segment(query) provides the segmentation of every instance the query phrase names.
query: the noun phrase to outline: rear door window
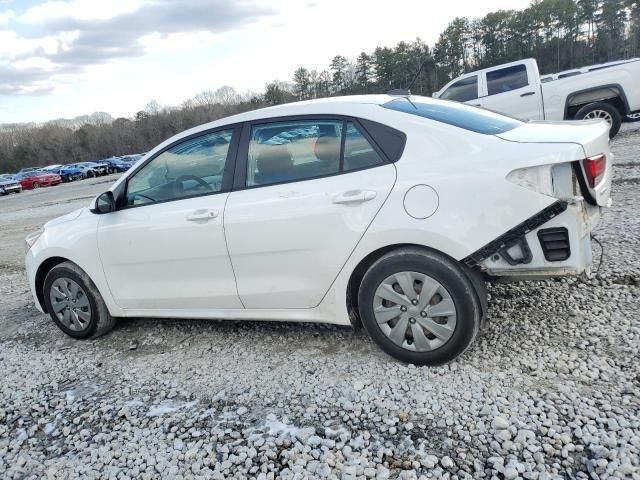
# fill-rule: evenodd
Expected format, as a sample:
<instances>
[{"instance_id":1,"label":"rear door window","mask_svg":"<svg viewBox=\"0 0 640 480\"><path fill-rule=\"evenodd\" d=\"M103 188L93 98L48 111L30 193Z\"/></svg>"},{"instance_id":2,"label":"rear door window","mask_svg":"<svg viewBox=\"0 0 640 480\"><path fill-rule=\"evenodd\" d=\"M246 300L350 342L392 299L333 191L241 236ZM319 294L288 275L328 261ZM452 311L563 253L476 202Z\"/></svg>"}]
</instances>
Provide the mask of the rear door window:
<instances>
[{"instance_id":1,"label":"rear door window","mask_svg":"<svg viewBox=\"0 0 640 480\"><path fill-rule=\"evenodd\" d=\"M486 73L487 83L488 95L493 95L523 88L529 84L527 74L526 67L524 64L520 64L496 70L490 71Z\"/></svg>"},{"instance_id":2,"label":"rear door window","mask_svg":"<svg viewBox=\"0 0 640 480\"><path fill-rule=\"evenodd\" d=\"M360 125L359 121L347 119L326 119L322 120L308 119L255 124L251 126L247 148L245 179L238 178L239 185L250 187L263 186L319 178L342 173L376 167L398 159L404 147L405 136L394 129L375 122L366 121L367 126ZM382 142L384 149L376 142Z\"/></svg>"},{"instance_id":3,"label":"rear door window","mask_svg":"<svg viewBox=\"0 0 640 480\"><path fill-rule=\"evenodd\" d=\"M478 98L478 75L473 75L460 80L454 83L445 90L440 97L443 99L464 102L473 100Z\"/></svg>"},{"instance_id":4,"label":"rear door window","mask_svg":"<svg viewBox=\"0 0 640 480\"><path fill-rule=\"evenodd\" d=\"M252 126L248 152L246 185L250 187L295 181L336 174L340 169L341 144L343 121L304 121L279 122Z\"/></svg>"}]
</instances>

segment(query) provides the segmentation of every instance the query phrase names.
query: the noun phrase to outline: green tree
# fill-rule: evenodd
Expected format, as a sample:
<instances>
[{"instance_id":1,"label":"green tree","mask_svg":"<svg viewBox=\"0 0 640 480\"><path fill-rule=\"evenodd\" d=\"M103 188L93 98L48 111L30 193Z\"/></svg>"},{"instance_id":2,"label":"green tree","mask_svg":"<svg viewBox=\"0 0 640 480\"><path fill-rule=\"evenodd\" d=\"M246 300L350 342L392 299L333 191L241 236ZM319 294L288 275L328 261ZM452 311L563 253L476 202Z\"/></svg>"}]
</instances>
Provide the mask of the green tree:
<instances>
[{"instance_id":1,"label":"green tree","mask_svg":"<svg viewBox=\"0 0 640 480\"><path fill-rule=\"evenodd\" d=\"M346 57L340 55L336 55L332 60L330 64L330 69L332 73L332 77L333 87L336 92L340 92L344 89L345 85L346 76L346 72L348 64Z\"/></svg>"},{"instance_id":2,"label":"green tree","mask_svg":"<svg viewBox=\"0 0 640 480\"><path fill-rule=\"evenodd\" d=\"M295 98L282 82L275 81L266 85L265 90L264 98L265 102L269 105L276 105L280 104L285 103L291 99L292 97Z\"/></svg>"},{"instance_id":3,"label":"green tree","mask_svg":"<svg viewBox=\"0 0 640 480\"><path fill-rule=\"evenodd\" d=\"M370 84L373 77L372 57L365 52L361 52L356 61L356 67L355 71L357 84L359 88L359 93L368 93Z\"/></svg>"},{"instance_id":4,"label":"green tree","mask_svg":"<svg viewBox=\"0 0 640 480\"><path fill-rule=\"evenodd\" d=\"M312 82L310 73L305 67L299 67L294 73L293 79L294 85L294 92L299 100L303 100L312 97Z\"/></svg>"}]
</instances>

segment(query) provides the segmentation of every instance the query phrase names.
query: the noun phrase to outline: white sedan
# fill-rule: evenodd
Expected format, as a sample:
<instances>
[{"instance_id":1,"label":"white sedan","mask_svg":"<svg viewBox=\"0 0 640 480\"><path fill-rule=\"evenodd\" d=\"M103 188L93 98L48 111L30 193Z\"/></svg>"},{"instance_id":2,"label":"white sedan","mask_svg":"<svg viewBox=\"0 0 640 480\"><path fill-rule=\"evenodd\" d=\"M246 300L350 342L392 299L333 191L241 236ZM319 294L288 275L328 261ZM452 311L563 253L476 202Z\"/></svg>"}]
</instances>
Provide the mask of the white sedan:
<instances>
[{"instance_id":1,"label":"white sedan","mask_svg":"<svg viewBox=\"0 0 640 480\"><path fill-rule=\"evenodd\" d=\"M400 360L417 364L440 364L454 359L472 344L488 311L484 280L529 279L581 274L592 262L590 233L610 201L611 159L606 121L524 123L509 117L457 103L420 97L378 95L335 98L290 104L252 111L199 126L170 138L152 150L88 207L48 222L42 230L27 236L26 266L35 303L66 333L76 338L93 338L110 330L118 317L246 319L322 322L363 327L384 351Z\"/></svg>"}]
</instances>

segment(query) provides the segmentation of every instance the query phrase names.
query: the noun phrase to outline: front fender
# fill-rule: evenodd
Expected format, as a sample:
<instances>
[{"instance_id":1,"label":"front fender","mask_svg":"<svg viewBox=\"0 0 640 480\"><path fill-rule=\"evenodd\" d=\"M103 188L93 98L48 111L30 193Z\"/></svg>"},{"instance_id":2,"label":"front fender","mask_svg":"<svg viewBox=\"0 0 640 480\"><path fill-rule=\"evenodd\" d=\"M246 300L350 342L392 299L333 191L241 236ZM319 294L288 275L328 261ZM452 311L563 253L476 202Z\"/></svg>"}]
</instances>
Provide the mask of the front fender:
<instances>
[{"instance_id":1,"label":"front fender","mask_svg":"<svg viewBox=\"0 0 640 480\"><path fill-rule=\"evenodd\" d=\"M42 234L27 253L25 261L29 284L37 307L42 311L43 307L38 294L36 283L42 273L40 268L48 261L55 258L73 262L86 272L98 289L111 315L116 316L122 316L122 311L113 300L101 263L97 243L97 236L98 216L92 213L87 209L83 209L53 220L47 223Z\"/></svg>"}]
</instances>

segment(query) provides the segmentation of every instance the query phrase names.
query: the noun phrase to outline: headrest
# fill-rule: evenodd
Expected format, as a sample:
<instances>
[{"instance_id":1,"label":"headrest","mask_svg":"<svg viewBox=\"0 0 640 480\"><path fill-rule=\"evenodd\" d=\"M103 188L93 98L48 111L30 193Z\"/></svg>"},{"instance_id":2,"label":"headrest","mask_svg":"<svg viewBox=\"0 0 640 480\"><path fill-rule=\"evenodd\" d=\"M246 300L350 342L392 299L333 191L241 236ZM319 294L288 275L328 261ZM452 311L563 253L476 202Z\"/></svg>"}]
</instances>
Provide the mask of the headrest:
<instances>
[{"instance_id":1,"label":"headrest","mask_svg":"<svg viewBox=\"0 0 640 480\"><path fill-rule=\"evenodd\" d=\"M261 144L256 157L256 165L258 172L262 174L277 173L287 169L293 165L292 157L286 145L275 145Z\"/></svg>"},{"instance_id":2,"label":"headrest","mask_svg":"<svg viewBox=\"0 0 640 480\"><path fill-rule=\"evenodd\" d=\"M328 162L338 162L340 157L340 138L333 136L321 136L316 139L314 151L315 156L320 160Z\"/></svg>"}]
</instances>

